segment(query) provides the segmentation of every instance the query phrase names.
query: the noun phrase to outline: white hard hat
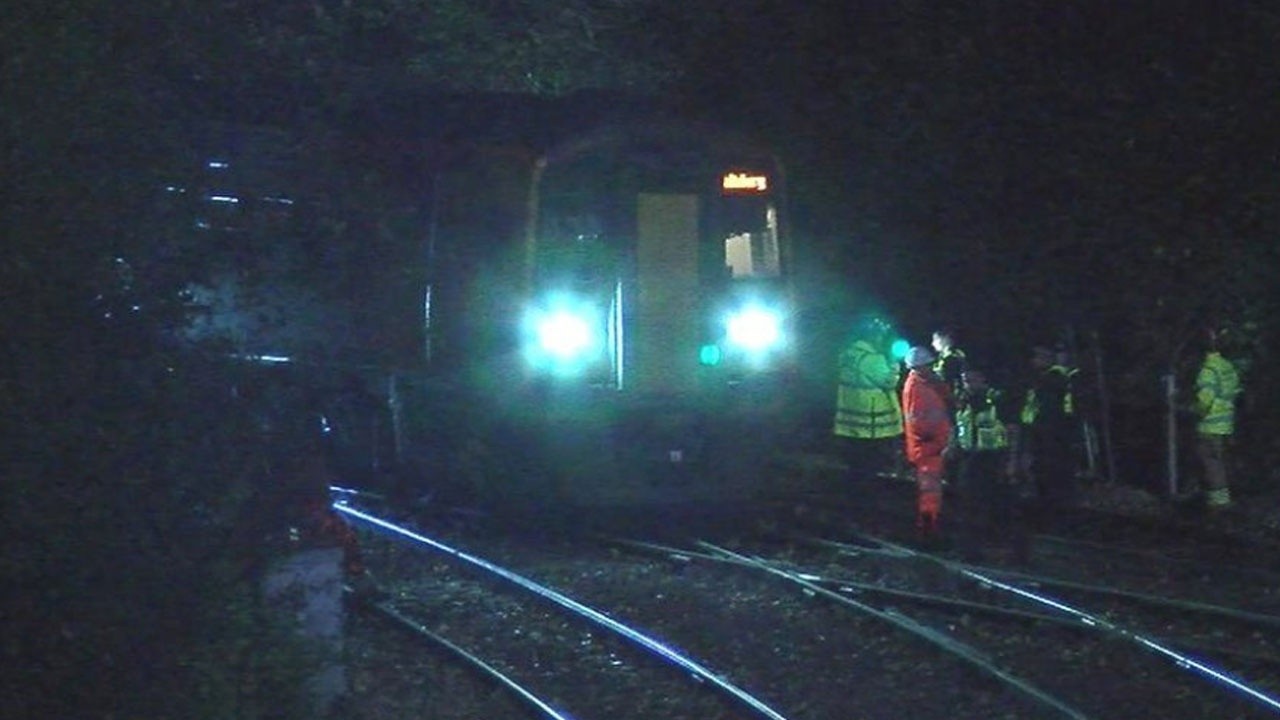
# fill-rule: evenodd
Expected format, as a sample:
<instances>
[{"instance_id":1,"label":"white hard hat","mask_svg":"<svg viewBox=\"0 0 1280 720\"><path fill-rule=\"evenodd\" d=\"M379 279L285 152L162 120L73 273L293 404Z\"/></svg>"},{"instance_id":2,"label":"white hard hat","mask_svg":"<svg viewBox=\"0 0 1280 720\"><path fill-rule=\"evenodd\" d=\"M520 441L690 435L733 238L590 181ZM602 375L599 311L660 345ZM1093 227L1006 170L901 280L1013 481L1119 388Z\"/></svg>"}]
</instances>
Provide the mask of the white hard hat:
<instances>
[{"instance_id":1,"label":"white hard hat","mask_svg":"<svg viewBox=\"0 0 1280 720\"><path fill-rule=\"evenodd\" d=\"M922 346L915 346L910 348L904 358L904 361L908 368L915 368L931 364L936 358L934 354L927 348Z\"/></svg>"}]
</instances>

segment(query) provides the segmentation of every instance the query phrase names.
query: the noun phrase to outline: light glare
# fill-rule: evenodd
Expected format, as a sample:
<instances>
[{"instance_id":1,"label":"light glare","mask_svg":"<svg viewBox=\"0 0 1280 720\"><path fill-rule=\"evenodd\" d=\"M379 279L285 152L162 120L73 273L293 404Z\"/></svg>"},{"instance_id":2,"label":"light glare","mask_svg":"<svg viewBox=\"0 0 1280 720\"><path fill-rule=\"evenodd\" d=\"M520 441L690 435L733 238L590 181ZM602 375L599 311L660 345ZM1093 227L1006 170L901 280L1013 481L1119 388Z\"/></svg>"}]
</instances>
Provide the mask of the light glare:
<instances>
[{"instance_id":1,"label":"light glare","mask_svg":"<svg viewBox=\"0 0 1280 720\"><path fill-rule=\"evenodd\" d=\"M539 346L547 353L561 360L571 359L586 350L591 344L591 331L588 323L582 316L566 311L557 311L543 318L538 327Z\"/></svg>"},{"instance_id":2,"label":"light glare","mask_svg":"<svg viewBox=\"0 0 1280 720\"><path fill-rule=\"evenodd\" d=\"M583 300L565 295L558 295L549 298L539 309L530 311L524 321L524 344L526 360L534 367L560 375L577 375L597 359L604 348L605 336L605 321L597 309Z\"/></svg>"},{"instance_id":3,"label":"light glare","mask_svg":"<svg viewBox=\"0 0 1280 720\"><path fill-rule=\"evenodd\" d=\"M779 343L781 336L780 319L776 313L760 308L749 308L732 316L729 320L727 326L728 339L734 344L747 350L756 351L768 349Z\"/></svg>"}]
</instances>

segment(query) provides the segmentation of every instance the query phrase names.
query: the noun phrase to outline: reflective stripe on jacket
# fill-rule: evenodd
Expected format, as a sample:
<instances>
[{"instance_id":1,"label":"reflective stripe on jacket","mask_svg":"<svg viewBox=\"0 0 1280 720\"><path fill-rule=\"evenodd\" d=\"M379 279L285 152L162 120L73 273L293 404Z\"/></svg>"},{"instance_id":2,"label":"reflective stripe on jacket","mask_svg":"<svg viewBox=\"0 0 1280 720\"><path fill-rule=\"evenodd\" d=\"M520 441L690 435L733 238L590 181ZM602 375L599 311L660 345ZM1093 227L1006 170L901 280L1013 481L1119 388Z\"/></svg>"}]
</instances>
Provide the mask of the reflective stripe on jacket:
<instances>
[{"instance_id":1,"label":"reflective stripe on jacket","mask_svg":"<svg viewBox=\"0 0 1280 720\"><path fill-rule=\"evenodd\" d=\"M840 356L834 435L859 439L874 439L894 437L902 435L902 412L896 392L898 369L885 354L878 352L866 341L858 340L845 349Z\"/></svg>"},{"instance_id":2,"label":"reflective stripe on jacket","mask_svg":"<svg viewBox=\"0 0 1280 720\"><path fill-rule=\"evenodd\" d=\"M1196 380L1196 408L1198 417L1197 432L1202 434L1219 435L1232 435L1234 430L1234 400L1241 390L1238 374L1232 363L1217 352L1210 352L1199 370Z\"/></svg>"},{"instance_id":3,"label":"reflective stripe on jacket","mask_svg":"<svg viewBox=\"0 0 1280 720\"><path fill-rule=\"evenodd\" d=\"M999 394L996 390L988 389L978 398L970 397L958 412L957 419L957 438L960 448L969 451L983 451L1003 449L1009 445L1005 423L998 417L997 404Z\"/></svg>"},{"instance_id":4,"label":"reflective stripe on jacket","mask_svg":"<svg viewBox=\"0 0 1280 720\"><path fill-rule=\"evenodd\" d=\"M947 410L946 399L948 395L945 384L933 374L926 375L917 370L909 372L904 388L902 403L904 419L906 456L908 461L920 471L941 472L943 465L942 455L950 440L952 429L952 424Z\"/></svg>"}]
</instances>

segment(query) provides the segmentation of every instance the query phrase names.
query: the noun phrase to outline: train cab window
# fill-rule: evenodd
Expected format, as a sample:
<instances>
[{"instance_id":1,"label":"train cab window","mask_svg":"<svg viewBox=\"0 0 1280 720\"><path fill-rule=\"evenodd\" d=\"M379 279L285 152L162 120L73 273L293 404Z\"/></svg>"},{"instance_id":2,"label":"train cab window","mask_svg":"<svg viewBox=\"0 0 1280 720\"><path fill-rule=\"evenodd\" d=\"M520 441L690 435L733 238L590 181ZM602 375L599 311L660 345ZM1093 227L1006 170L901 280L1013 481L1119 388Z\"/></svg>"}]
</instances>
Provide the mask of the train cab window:
<instances>
[{"instance_id":1,"label":"train cab window","mask_svg":"<svg viewBox=\"0 0 1280 720\"><path fill-rule=\"evenodd\" d=\"M605 278L613 278L613 253L606 240L601 219L592 213L550 213L543 220L539 243L539 275L553 277L576 284L590 284Z\"/></svg>"},{"instance_id":2,"label":"train cab window","mask_svg":"<svg viewBox=\"0 0 1280 720\"><path fill-rule=\"evenodd\" d=\"M730 231L723 239L725 268L731 279L775 277L780 274L780 264L776 208L769 204L757 217L754 226L740 227Z\"/></svg>"}]
</instances>

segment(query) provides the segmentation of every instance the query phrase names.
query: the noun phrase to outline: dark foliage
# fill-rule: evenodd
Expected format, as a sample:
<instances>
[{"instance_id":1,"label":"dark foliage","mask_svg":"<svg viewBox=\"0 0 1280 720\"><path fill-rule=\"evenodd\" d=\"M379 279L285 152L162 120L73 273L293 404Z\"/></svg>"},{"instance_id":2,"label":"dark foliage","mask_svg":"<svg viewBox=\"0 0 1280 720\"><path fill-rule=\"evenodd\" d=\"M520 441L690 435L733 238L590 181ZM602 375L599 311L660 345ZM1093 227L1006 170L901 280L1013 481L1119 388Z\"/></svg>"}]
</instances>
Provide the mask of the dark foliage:
<instances>
[{"instance_id":1,"label":"dark foliage","mask_svg":"<svg viewBox=\"0 0 1280 720\"><path fill-rule=\"evenodd\" d=\"M1225 8L1187 0L1156 6L1018 1L958 10L944 4L611 1L543 2L207 3L18 1L0 19L0 153L0 221L8 237L0 265L0 435L3 439L5 673L0 698L11 717L257 717L274 686L296 677L291 650L260 612L250 570L261 559L236 531L256 497L262 450L255 417L230 389L244 383L241 369L193 356L174 341L193 314L187 284L229 261L243 274L262 262L324 271L317 292L344 299L360 295L364 275L395 267L405 288L418 282L395 251L420 223L414 162L332 144L343 118L378 118L369 105L408 88L556 94L585 89L661 90L677 106L754 126L784 148L804 254L800 259L826 327L870 304L890 308L920 340L933 324L957 324L978 356L1016 369L1029 343L1045 334L1099 351L1126 443L1159 446L1162 374L1189 377L1198 331L1208 323L1230 329L1228 353L1246 366L1243 435L1252 483L1275 482L1276 376L1260 371L1280 335L1271 276L1278 264L1276 174L1280 58L1272 50L1280 13L1264 2L1242 1ZM288 231L304 243L285 257L246 252L167 222L156 190L193 177L201 162L196 127L214 117L287 126L309 164L310 221ZM388 308L367 306L345 326L366 329L394 364L396 340L379 341L372 319L394 316Z\"/></svg>"}]
</instances>

